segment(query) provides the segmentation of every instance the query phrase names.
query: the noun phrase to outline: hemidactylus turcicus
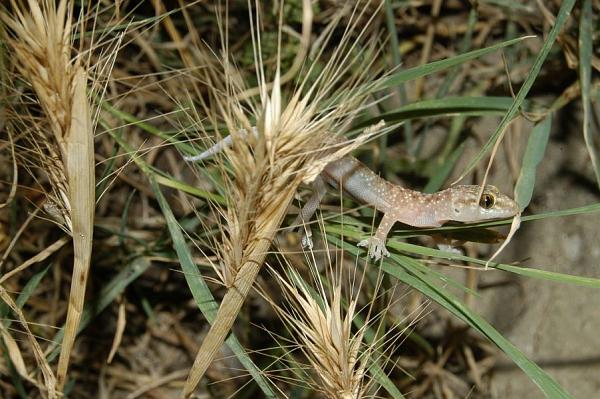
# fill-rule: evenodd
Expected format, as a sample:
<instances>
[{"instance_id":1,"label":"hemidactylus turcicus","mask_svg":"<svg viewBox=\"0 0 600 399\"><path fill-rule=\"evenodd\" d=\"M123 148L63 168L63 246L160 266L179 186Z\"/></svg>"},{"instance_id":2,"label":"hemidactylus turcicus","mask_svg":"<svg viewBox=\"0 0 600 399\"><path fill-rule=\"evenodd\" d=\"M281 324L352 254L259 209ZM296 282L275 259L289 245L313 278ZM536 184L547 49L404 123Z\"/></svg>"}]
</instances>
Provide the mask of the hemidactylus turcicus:
<instances>
[{"instance_id":1,"label":"hemidactylus turcicus","mask_svg":"<svg viewBox=\"0 0 600 399\"><path fill-rule=\"evenodd\" d=\"M360 202L371 206L383 213L383 217L374 235L357 245L367 247L369 256L378 259L389 254L385 246L388 234L394 224L399 222L416 227L438 227L449 221L454 221L470 223L491 220L512 218L520 213L519 206L513 199L499 192L498 188L487 185L480 196L481 186L475 185L460 185L430 194L426 194L396 185L378 176L359 160L349 155L327 164L314 183L314 193L299 213L298 222L309 222L326 192L326 184L340 188ZM195 156L184 158L188 161L196 161L206 159L232 144L232 137L228 136L202 153ZM312 246L310 229L307 229L302 241L303 246ZM253 134L257 134L256 128L252 128Z\"/></svg>"}]
</instances>

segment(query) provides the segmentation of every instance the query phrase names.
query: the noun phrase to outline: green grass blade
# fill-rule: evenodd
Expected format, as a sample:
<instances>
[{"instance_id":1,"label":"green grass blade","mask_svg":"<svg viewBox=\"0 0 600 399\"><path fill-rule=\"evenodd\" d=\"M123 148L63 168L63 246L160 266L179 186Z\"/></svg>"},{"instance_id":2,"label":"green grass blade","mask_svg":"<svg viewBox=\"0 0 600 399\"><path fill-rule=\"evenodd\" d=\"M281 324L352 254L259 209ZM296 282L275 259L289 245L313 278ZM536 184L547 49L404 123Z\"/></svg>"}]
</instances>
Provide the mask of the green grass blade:
<instances>
[{"instance_id":1,"label":"green grass blade","mask_svg":"<svg viewBox=\"0 0 600 399\"><path fill-rule=\"evenodd\" d=\"M382 368L378 364L374 364L368 368L369 375L371 373L372 378L376 380L390 396L394 399L405 399L405 396L401 392L394 384L390 379Z\"/></svg>"},{"instance_id":2,"label":"green grass blade","mask_svg":"<svg viewBox=\"0 0 600 399\"><path fill-rule=\"evenodd\" d=\"M412 80L462 64L467 61L480 57L498 50L502 48L516 44L530 37L524 37L506 41L481 49L476 50L446 59L433 62L394 73L390 75L373 88L372 91L379 91L388 88L395 87L408 81Z\"/></svg>"},{"instance_id":3,"label":"green grass blade","mask_svg":"<svg viewBox=\"0 0 600 399\"><path fill-rule=\"evenodd\" d=\"M51 266L51 264L40 271L36 273L30 278L22 289L17 298L15 304L21 309L33 293ZM4 320L7 316L10 309L3 301L0 305L0 319L6 328L10 327L12 320Z\"/></svg>"},{"instance_id":4,"label":"green grass blade","mask_svg":"<svg viewBox=\"0 0 600 399\"><path fill-rule=\"evenodd\" d=\"M393 67L398 68L401 64L401 57L399 49L398 34L395 23L394 12L392 5L392 0L385 0L386 25L389 32L390 40L390 52L392 56ZM406 94L404 90L404 86L402 84L398 85L399 95L401 99L403 105L406 101Z\"/></svg>"},{"instance_id":5,"label":"green grass blade","mask_svg":"<svg viewBox=\"0 0 600 399\"><path fill-rule=\"evenodd\" d=\"M596 203L578 207L565 209L563 210L552 211L534 215L529 215L522 218L523 221L531 221L545 219L549 218L562 217L581 214L586 214L598 212L600 211L600 203ZM504 221L504 224L509 224L511 221Z\"/></svg>"},{"instance_id":6,"label":"green grass blade","mask_svg":"<svg viewBox=\"0 0 600 399\"><path fill-rule=\"evenodd\" d=\"M472 97L449 97L441 99L433 99L420 101L409 104L394 110L360 122L356 128L364 127L373 125L383 119L390 124L403 122L410 119L452 115L484 116L488 115L503 115L510 107L512 103L512 99L508 97L474 96Z\"/></svg>"},{"instance_id":7,"label":"green grass blade","mask_svg":"<svg viewBox=\"0 0 600 399\"><path fill-rule=\"evenodd\" d=\"M598 154L595 148L594 137L592 126L592 113L591 100L590 96L593 44L592 36L593 36L592 20L593 16L592 4L592 0L583 0L582 5L579 29L579 76L583 109L583 133L586 146L591 160L597 183L600 188L600 163L598 159Z\"/></svg>"},{"instance_id":8,"label":"green grass blade","mask_svg":"<svg viewBox=\"0 0 600 399\"><path fill-rule=\"evenodd\" d=\"M436 171L434 175L430 178L427 184L422 191L425 193L432 193L439 190L442 186L445 181L452 171L454 167L462 155L464 151L464 143L456 147L456 148L452 153L442 164L438 166Z\"/></svg>"},{"instance_id":9,"label":"green grass blade","mask_svg":"<svg viewBox=\"0 0 600 399\"><path fill-rule=\"evenodd\" d=\"M467 117L466 115L460 115L453 118L450 127L448 135L446 137L445 143L438 157L438 161L442 162L446 161L451 154L456 150L457 144L459 141L462 133L464 129L464 125Z\"/></svg>"},{"instance_id":10,"label":"green grass blade","mask_svg":"<svg viewBox=\"0 0 600 399\"><path fill-rule=\"evenodd\" d=\"M440 99L433 99L416 102L406 105L398 110L380 115L378 119L383 119L387 122L399 122L409 118L426 117L444 115L472 115L476 116L495 115L506 112L510 107L513 100L509 97L475 96L470 97L448 97Z\"/></svg>"},{"instance_id":11,"label":"green grass blade","mask_svg":"<svg viewBox=\"0 0 600 399\"><path fill-rule=\"evenodd\" d=\"M164 196L159 188L155 179L149 176L151 185L164 216L173 242L173 246L176 252L182 268L187 283L195 300L203 314L211 324L214 320L218 307L211 292L198 269L193 260L180 226Z\"/></svg>"},{"instance_id":12,"label":"green grass blade","mask_svg":"<svg viewBox=\"0 0 600 399\"><path fill-rule=\"evenodd\" d=\"M460 53L466 53L471 47L473 34L478 20L478 8L472 4L467 21L467 29L460 45ZM447 75L444 79L436 94L436 98L444 98L448 93L452 84L453 84L461 70L460 66L455 66L448 71Z\"/></svg>"},{"instance_id":13,"label":"green grass blade","mask_svg":"<svg viewBox=\"0 0 600 399\"><path fill-rule=\"evenodd\" d=\"M530 134L525 152L523 158L520 174L515 187L515 199L522 212L529 204L532 197L535 183L536 171L538 165L543 159L547 143L549 139L552 123L552 114L548 114L544 120L536 125Z\"/></svg>"},{"instance_id":14,"label":"green grass blade","mask_svg":"<svg viewBox=\"0 0 600 399\"><path fill-rule=\"evenodd\" d=\"M539 73L543 64L568 17L574 5L575 0L565 0L562 4L554 24L548 35L527 76L516 96L510 108L501 121L496 130L480 151L470 162L461 176L457 181L465 177L481 160L492 148L498 139L502 136L512 119L516 116Z\"/></svg>"},{"instance_id":15,"label":"green grass blade","mask_svg":"<svg viewBox=\"0 0 600 399\"><path fill-rule=\"evenodd\" d=\"M22 308L33 293L36 289L41 281L44 277L49 269L51 268L52 264L49 264L48 266L36 273L30 278L21 291L17 298L15 302L18 307Z\"/></svg>"},{"instance_id":16,"label":"green grass blade","mask_svg":"<svg viewBox=\"0 0 600 399\"><path fill-rule=\"evenodd\" d=\"M416 289L442 306L447 310L479 332L500 348L517 366L521 368L544 393L549 398L571 398L572 396L567 392L548 374L524 354L483 318L471 310L457 297L432 283L427 276L421 273L412 273L413 269L411 264L412 258L394 255L393 260L397 265L387 261L383 262L381 266L383 271Z\"/></svg>"},{"instance_id":17,"label":"green grass blade","mask_svg":"<svg viewBox=\"0 0 600 399\"><path fill-rule=\"evenodd\" d=\"M144 131L162 139L166 142L176 145L180 148L184 149L190 153L194 153L194 148L184 141L177 139L174 135L168 134L147 122L139 119L133 115L114 107L107 101L102 101L102 108L109 113L127 124L124 127L128 125L134 125L138 128ZM112 132L111 128L106 131Z\"/></svg>"},{"instance_id":18,"label":"green grass blade","mask_svg":"<svg viewBox=\"0 0 600 399\"><path fill-rule=\"evenodd\" d=\"M391 259L387 259L380 263L380 267L384 272L416 289L442 306L447 310L479 332L500 348L517 366L521 368L544 393L548 398L573 398L555 380L526 356L491 325L487 321L464 305L460 299L438 285L425 273L415 267L419 262L411 258L400 255L392 255ZM352 244L338 241L343 246L344 250L356 256L365 253Z\"/></svg>"},{"instance_id":19,"label":"green grass blade","mask_svg":"<svg viewBox=\"0 0 600 399\"><path fill-rule=\"evenodd\" d=\"M547 271L539 269L520 267L505 264L495 263L491 263L489 267L510 272L532 278L556 282L571 284L584 287L596 288L600 288L600 279L588 277L577 276ZM398 251L439 258L446 259L465 261L475 264L485 265L486 261L458 254L446 252L440 250L392 240L388 240L388 247Z\"/></svg>"},{"instance_id":20,"label":"green grass blade","mask_svg":"<svg viewBox=\"0 0 600 399\"><path fill-rule=\"evenodd\" d=\"M600 288L600 279L588 277L584 277L552 272L538 269L519 267L505 264L495 263L491 263L489 267L533 278L576 285L585 287ZM486 261L454 253L447 252L432 248L406 243L393 238L389 238L387 244L388 249L393 249L397 251L438 258L471 262L475 264L485 265ZM364 238L365 233L344 227L343 231L340 226L326 226L326 232L342 235L357 240Z\"/></svg>"},{"instance_id":21,"label":"green grass blade","mask_svg":"<svg viewBox=\"0 0 600 399\"><path fill-rule=\"evenodd\" d=\"M129 146L127 142L120 137L120 135L113 131L109 131L109 133L113 138L131 157L138 167L148 176L152 176L160 184L167 187L177 189L197 197L223 205L226 205L226 200L221 196L189 185L159 171L146 163L141 157L137 155L133 148Z\"/></svg>"},{"instance_id":22,"label":"green grass blade","mask_svg":"<svg viewBox=\"0 0 600 399\"><path fill-rule=\"evenodd\" d=\"M156 173L154 177L157 183L163 186L171 188L182 191L186 193L194 196L200 198L222 205L227 205L226 201L224 197L190 185L169 176L164 176Z\"/></svg>"},{"instance_id":23,"label":"green grass blade","mask_svg":"<svg viewBox=\"0 0 600 399\"><path fill-rule=\"evenodd\" d=\"M148 176L151 182L152 187L166 222L173 242L173 246L177 254L179 260L186 280L197 305L207 320L212 324L217 314L218 306L209 288L192 259L192 257L181 229L171 209L154 178ZM226 342L242 364L248 371L262 390L265 395L270 398L275 398L276 396L262 372L252 361L240 343L234 335L230 334Z\"/></svg>"},{"instance_id":24,"label":"green grass blade","mask_svg":"<svg viewBox=\"0 0 600 399\"><path fill-rule=\"evenodd\" d=\"M390 38L390 47L392 56L393 66L395 68L399 68L401 64L401 58L398 39L398 33L396 27L394 15L394 11L392 7L392 0L385 0L386 23ZM410 152L413 147L412 143L413 139L412 126L409 120L403 125L405 143ZM406 89L404 84L398 84L397 90L400 101L400 105L405 105L407 101ZM382 140L386 138L386 136L382 136ZM384 152L384 147L381 152Z\"/></svg>"}]
</instances>

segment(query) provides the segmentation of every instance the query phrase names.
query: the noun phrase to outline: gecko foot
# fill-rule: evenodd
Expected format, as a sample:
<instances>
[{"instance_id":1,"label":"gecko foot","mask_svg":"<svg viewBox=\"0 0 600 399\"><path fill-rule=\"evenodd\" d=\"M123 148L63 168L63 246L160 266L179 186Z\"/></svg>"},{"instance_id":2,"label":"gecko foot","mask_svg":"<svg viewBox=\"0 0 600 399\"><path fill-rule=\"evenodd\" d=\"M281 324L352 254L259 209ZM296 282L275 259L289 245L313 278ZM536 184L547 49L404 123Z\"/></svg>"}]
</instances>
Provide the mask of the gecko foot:
<instances>
[{"instance_id":1,"label":"gecko foot","mask_svg":"<svg viewBox=\"0 0 600 399\"><path fill-rule=\"evenodd\" d=\"M437 246L439 250L459 255L464 255L464 253L461 249L450 244L448 244L438 243Z\"/></svg>"},{"instance_id":2,"label":"gecko foot","mask_svg":"<svg viewBox=\"0 0 600 399\"><path fill-rule=\"evenodd\" d=\"M376 237L371 237L356 244L360 247L368 247L368 256L373 258L378 261L382 256L390 257L390 252L386 249L385 244L382 240Z\"/></svg>"},{"instance_id":3,"label":"gecko foot","mask_svg":"<svg viewBox=\"0 0 600 399\"><path fill-rule=\"evenodd\" d=\"M301 240L301 244L303 249L307 249L311 250L313 249L312 232L310 228L305 228L304 234L302 235Z\"/></svg>"}]
</instances>

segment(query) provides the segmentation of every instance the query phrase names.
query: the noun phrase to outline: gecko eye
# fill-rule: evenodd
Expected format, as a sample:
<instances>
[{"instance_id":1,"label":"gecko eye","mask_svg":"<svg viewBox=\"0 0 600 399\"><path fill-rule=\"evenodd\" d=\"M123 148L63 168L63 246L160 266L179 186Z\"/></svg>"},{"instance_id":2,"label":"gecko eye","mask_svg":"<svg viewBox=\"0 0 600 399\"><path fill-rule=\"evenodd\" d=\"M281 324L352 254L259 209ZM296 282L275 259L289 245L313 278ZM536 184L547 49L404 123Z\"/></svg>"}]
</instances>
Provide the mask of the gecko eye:
<instances>
[{"instance_id":1,"label":"gecko eye","mask_svg":"<svg viewBox=\"0 0 600 399\"><path fill-rule=\"evenodd\" d=\"M495 203L495 199L494 195L488 193L484 193L481 198L479 204L482 208L487 209L489 209L493 207Z\"/></svg>"}]
</instances>

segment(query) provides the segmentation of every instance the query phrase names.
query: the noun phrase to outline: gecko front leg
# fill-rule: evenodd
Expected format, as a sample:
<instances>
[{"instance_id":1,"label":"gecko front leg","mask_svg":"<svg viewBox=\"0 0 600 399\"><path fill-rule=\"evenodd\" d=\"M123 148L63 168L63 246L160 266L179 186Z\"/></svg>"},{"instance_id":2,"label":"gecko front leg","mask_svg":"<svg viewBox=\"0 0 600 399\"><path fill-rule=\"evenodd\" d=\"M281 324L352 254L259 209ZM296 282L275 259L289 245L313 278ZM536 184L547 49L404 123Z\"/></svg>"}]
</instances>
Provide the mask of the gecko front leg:
<instances>
[{"instance_id":1,"label":"gecko front leg","mask_svg":"<svg viewBox=\"0 0 600 399\"><path fill-rule=\"evenodd\" d=\"M308 224L326 193L327 189L324 179L320 176L318 176L313 183L313 194L301 210L293 224L293 226L301 225L299 228L304 230L301 241L303 248L313 249L312 230Z\"/></svg>"},{"instance_id":2,"label":"gecko front leg","mask_svg":"<svg viewBox=\"0 0 600 399\"><path fill-rule=\"evenodd\" d=\"M368 239L360 241L357 245L360 247L367 247L368 251L368 255L378 261L383 256L391 256L385 245L389 232L397 220L389 213L385 213L374 235Z\"/></svg>"}]
</instances>

